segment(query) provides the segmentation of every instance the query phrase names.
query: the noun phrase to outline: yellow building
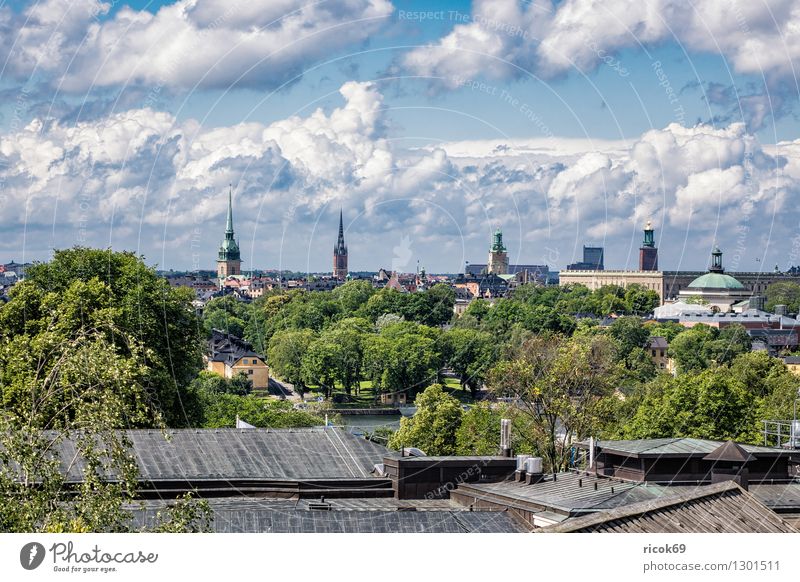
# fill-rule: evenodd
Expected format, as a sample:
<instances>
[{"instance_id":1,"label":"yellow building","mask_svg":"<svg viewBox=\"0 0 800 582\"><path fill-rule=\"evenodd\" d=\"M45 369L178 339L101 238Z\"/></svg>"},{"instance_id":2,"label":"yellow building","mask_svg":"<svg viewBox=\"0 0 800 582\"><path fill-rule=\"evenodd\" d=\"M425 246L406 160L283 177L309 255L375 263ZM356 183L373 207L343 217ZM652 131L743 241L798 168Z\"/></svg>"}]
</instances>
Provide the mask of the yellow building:
<instances>
[{"instance_id":1,"label":"yellow building","mask_svg":"<svg viewBox=\"0 0 800 582\"><path fill-rule=\"evenodd\" d=\"M252 346L247 342L239 338L215 329L209 342L209 352L206 358L207 370L229 379L240 373L244 374L251 381L254 392L266 392L269 385L269 370L264 357L252 350Z\"/></svg>"}]
</instances>

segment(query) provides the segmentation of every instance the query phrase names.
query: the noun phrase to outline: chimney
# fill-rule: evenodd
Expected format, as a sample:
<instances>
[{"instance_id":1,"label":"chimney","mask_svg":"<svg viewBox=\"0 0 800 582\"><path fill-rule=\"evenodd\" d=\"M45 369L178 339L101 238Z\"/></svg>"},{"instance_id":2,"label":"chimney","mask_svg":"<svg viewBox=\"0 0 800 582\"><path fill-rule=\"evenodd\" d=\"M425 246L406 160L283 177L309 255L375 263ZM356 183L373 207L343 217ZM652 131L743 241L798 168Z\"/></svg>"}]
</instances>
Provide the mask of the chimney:
<instances>
[{"instance_id":1,"label":"chimney","mask_svg":"<svg viewBox=\"0 0 800 582\"><path fill-rule=\"evenodd\" d=\"M532 456L527 454L518 454L516 457L516 469L514 477L514 480L518 482L525 482L526 466L526 461Z\"/></svg>"},{"instance_id":2,"label":"chimney","mask_svg":"<svg viewBox=\"0 0 800 582\"><path fill-rule=\"evenodd\" d=\"M512 456L511 443L511 419L501 419L500 436L500 454L501 456L510 458Z\"/></svg>"},{"instance_id":3,"label":"chimney","mask_svg":"<svg viewBox=\"0 0 800 582\"><path fill-rule=\"evenodd\" d=\"M596 442L594 437L589 437L589 469L591 470L595 468L595 454Z\"/></svg>"},{"instance_id":4,"label":"chimney","mask_svg":"<svg viewBox=\"0 0 800 582\"><path fill-rule=\"evenodd\" d=\"M543 461L541 457L531 457L525 460L525 484L529 485L538 483L543 480L544 476L542 467L543 465Z\"/></svg>"}]
</instances>

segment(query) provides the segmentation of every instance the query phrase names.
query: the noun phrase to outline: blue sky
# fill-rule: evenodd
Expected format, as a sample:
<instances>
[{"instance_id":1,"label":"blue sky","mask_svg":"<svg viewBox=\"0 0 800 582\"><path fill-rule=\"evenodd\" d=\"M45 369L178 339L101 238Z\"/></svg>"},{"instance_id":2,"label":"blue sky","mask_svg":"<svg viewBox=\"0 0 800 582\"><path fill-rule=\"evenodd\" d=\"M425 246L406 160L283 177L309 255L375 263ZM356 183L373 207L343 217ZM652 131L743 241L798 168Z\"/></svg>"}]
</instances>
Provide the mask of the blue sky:
<instances>
[{"instance_id":1,"label":"blue sky","mask_svg":"<svg viewBox=\"0 0 800 582\"><path fill-rule=\"evenodd\" d=\"M800 177L795 59L800 57L800 7L787 0L702 0L680 10L662 0L607 0L436 2L388 0L116 2L46 0L3 4L0 86L0 203L7 218L0 254L6 259L46 259L52 248L81 244L137 250L167 269L211 268L224 223L225 189L233 182L238 229L248 267L328 270L339 207L345 208L352 269L414 268L418 260L434 271L456 272L465 261L484 262L490 231L503 227L515 261L561 267L577 258L585 241L605 244L608 267L634 268L642 224L650 218L656 225L664 268L703 269L712 244L720 244L736 269L799 264L800 230L796 199Z\"/></svg>"}]
</instances>

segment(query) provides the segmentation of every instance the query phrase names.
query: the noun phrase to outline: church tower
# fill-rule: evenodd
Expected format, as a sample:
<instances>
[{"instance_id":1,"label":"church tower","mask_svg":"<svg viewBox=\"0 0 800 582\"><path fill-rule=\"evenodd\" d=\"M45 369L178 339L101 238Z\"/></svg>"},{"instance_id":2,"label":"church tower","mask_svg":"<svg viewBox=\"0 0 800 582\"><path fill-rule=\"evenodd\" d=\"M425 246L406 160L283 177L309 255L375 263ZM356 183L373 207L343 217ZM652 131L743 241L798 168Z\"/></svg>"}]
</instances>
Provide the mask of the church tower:
<instances>
[{"instance_id":1,"label":"church tower","mask_svg":"<svg viewBox=\"0 0 800 582\"><path fill-rule=\"evenodd\" d=\"M509 267L509 263L507 254L507 250L503 243L501 230L498 227L493 236L493 242L490 249L487 267L487 272L498 275L503 275L508 274Z\"/></svg>"},{"instance_id":2,"label":"church tower","mask_svg":"<svg viewBox=\"0 0 800 582\"><path fill-rule=\"evenodd\" d=\"M239 246L234 238L233 220L232 213L232 189L229 189L229 201L225 237L222 242L218 251L217 268L217 275L221 280L230 275L241 275L241 263Z\"/></svg>"},{"instance_id":3,"label":"church tower","mask_svg":"<svg viewBox=\"0 0 800 582\"><path fill-rule=\"evenodd\" d=\"M658 271L658 250L655 246L654 237L654 231L649 220L644 229L644 240L640 248L639 263L639 271Z\"/></svg>"},{"instance_id":4,"label":"church tower","mask_svg":"<svg viewBox=\"0 0 800 582\"><path fill-rule=\"evenodd\" d=\"M337 244L334 246L333 257L333 278L343 281L347 278L348 272L348 250L344 240L342 211L340 209L340 219Z\"/></svg>"}]
</instances>

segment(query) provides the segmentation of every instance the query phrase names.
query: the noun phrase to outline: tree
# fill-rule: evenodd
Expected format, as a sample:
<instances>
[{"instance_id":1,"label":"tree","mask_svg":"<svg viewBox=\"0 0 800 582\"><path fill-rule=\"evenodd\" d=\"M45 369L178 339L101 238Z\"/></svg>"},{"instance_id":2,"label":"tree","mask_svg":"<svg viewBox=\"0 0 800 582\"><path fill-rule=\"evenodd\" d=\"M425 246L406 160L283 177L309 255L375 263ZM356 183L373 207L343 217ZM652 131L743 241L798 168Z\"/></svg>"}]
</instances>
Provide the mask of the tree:
<instances>
[{"instance_id":1,"label":"tree","mask_svg":"<svg viewBox=\"0 0 800 582\"><path fill-rule=\"evenodd\" d=\"M163 426L156 411L146 403L150 357L141 342L116 324L122 309L111 305L109 286L92 277L88 282L73 280L62 293L43 293L40 302L30 303L32 319L27 323L27 333L2 338L0 345L0 384L4 406L0 412L0 532L111 532L132 531L133 525L127 506L134 501L138 482L138 469L128 439L120 429L135 426ZM156 529L195 531L201 508L185 500L164 513ZM22 288L17 297L32 297L39 292L33 285ZM83 308L86 317L82 326L75 322L75 311ZM49 310L44 320L35 311L46 306ZM2 315L13 318L21 305Z\"/></svg>"},{"instance_id":2,"label":"tree","mask_svg":"<svg viewBox=\"0 0 800 582\"><path fill-rule=\"evenodd\" d=\"M456 432L457 454L464 455L497 455L500 449L500 427L501 419L506 418L512 421L511 436L511 445L513 450L518 453L532 453L536 451L535 446L528 437L530 433L525 417L521 415L511 406L495 405L485 402L479 402L464 413L459 427Z\"/></svg>"},{"instance_id":3,"label":"tree","mask_svg":"<svg viewBox=\"0 0 800 582\"><path fill-rule=\"evenodd\" d=\"M718 330L703 324L699 324L682 333L673 340L669 347L669 354L675 360L677 371L682 374L704 370L711 364L707 358L706 343L715 340L718 335Z\"/></svg>"},{"instance_id":4,"label":"tree","mask_svg":"<svg viewBox=\"0 0 800 582\"><path fill-rule=\"evenodd\" d=\"M234 378L228 379L209 371L204 370L199 373L197 378L191 384L191 389L196 392L200 392L208 394L226 394L247 395L252 389L252 383L246 375L242 373L237 374Z\"/></svg>"},{"instance_id":5,"label":"tree","mask_svg":"<svg viewBox=\"0 0 800 582\"><path fill-rule=\"evenodd\" d=\"M629 313L642 316L653 313L654 309L660 305L660 296L654 291L643 287L637 284L631 284L626 289L624 299Z\"/></svg>"},{"instance_id":6,"label":"tree","mask_svg":"<svg viewBox=\"0 0 800 582\"><path fill-rule=\"evenodd\" d=\"M14 286L10 294L10 301L0 309L0 343L8 343L23 335L33 340L41 334L61 333L64 338L70 333L91 328L99 318L112 324L116 334L122 334L131 341L110 341L116 354L124 358L130 357L134 345L141 351L142 362L146 368L143 399L150 409L150 419L162 415L168 426L185 426L188 421L184 412L188 385L200 369L202 352L201 329L191 303L194 297L191 290L172 287L132 253L76 247L72 249L57 250L50 262L37 264L29 268L25 280ZM59 322L57 329L52 327L55 311ZM24 358L28 365L35 366L37 362Z\"/></svg>"},{"instance_id":7,"label":"tree","mask_svg":"<svg viewBox=\"0 0 800 582\"><path fill-rule=\"evenodd\" d=\"M367 321L360 318L348 318L332 326L326 330L311 344L303 361L306 379L315 379L326 388L326 394L337 382L342 385L346 394L351 395L354 387L358 388L361 377L363 358L363 339L370 325Z\"/></svg>"},{"instance_id":8,"label":"tree","mask_svg":"<svg viewBox=\"0 0 800 582\"><path fill-rule=\"evenodd\" d=\"M625 429L626 438L647 438L686 437L716 440L734 440L742 442L753 442L758 440L757 415L761 405L760 399L750 392L745 384L726 367L721 367L711 370L704 370L694 375L685 375L674 378L666 376L647 393Z\"/></svg>"},{"instance_id":9,"label":"tree","mask_svg":"<svg viewBox=\"0 0 800 582\"><path fill-rule=\"evenodd\" d=\"M290 428L315 426L323 424L322 418L318 415L306 411L293 409L291 402L267 399L251 395L243 396L227 393L220 394L204 394L204 409L203 428L218 428L235 427L236 417L260 428Z\"/></svg>"},{"instance_id":10,"label":"tree","mask_svg":"<svg viewBox=\"0 0 800 582\"><path fill-rule=\"evenodd\" d=\"M333 290L331 295L340 303L341 311L346 317L353 314L367 302L376 292L371 282L367 280L355 280L349 281Z\"/></svg>"},{"instance_id":11,"label":"tree","mask_svg":"<svg viewBox=\"0 0 800 582\"><path fill-rule=\"evenodd\" d=\"M272 372L285 381L291 383L300 394L304 394L306 386L303 365L303 356L308 350L314 338L314 333L310 330L283 330L274 334L269 342L268 359Z\"/></svg>"},{"instance_id":12,"label":"tree","mask_svg":"<svg viewBox=\"0 0 800 582\"><path fill-rule=\"evenodd\" d=\"M371 379L376 388L385 392L395 392L406 391L412 394L418 389L436 378L442 363L441 353L437 347L436 334L433 329L410 322L402 322L397 324L387 326L378 334L366 336L364 344L364 368L365 376Z\"/></svg>"},{"instance_id":13,"label":"tree","mask_svg":"<svg viewBox=\"0 0 800 582\"><path fill-rule=\"evenodd\" d=\"M556 471L568 468L571 443L577 440L598 434L607 420L608 406L606 402L613 392L614 381L618 374L615 362L615 348L609 339L601 336L569 339L553 336L532 338L518 350L513 359L500 362L489 372L489 387L496 395L513 398L520 412L528 418L532 438L551 470Z\"/></svg>"},{"instance_id":14,"label":"tree","mask_svg":"<svg viewBox=\"0 0 800 582\"><path fill-rule=\"evenodd\" d=\"M203 324L207 338L210 337L213 329L218 329L236 337L245 338L245 329L249 318L248 307L233 295L228 295L223 297L213 299L206 304L203 311Z\"/></svg>"},{"instance_id":15,"label":"tree","mask_svg":"<svg viewBox=\"0 0 800 582\"><path fill-rule=\"evenodd\" d=\"M769 285L766 290L766 301L765 308L769 311L774 311L776 305L786 305L789 312L794 313L800 312L800 284L792 282L776 282Z\"/></svg>"},{"instance_id":16,"label":"tree","mask_svg":"<svg viewBox=\"0 0 800 582\"><path fill-rule=\"evenodd\" d=\"M454 373L459 375L461 386L470 390L473 400L477 395L477 391L482 387L487 373L497 359L499 347L495 338L489 333L476 330L455 328L443 334L443 350L446 355L446 363Z\"/></svg>"},{"instance_id":17,"label":"tree","mask_svg":"<svg viewBox=\"0 0 800 582\"><path fill-rule=\"evenodd\" d=\"M412 417L403 417L400 422L400 427L389 439L389 448L400 449L406 447L415 447L419 448L429 455L453 455L457 452L456 432L460 426L463 413L460 403L454 398L446 393L441 385L435 384L430 386L415 399L417 410Z\"/></svg>"}]
</instances>

